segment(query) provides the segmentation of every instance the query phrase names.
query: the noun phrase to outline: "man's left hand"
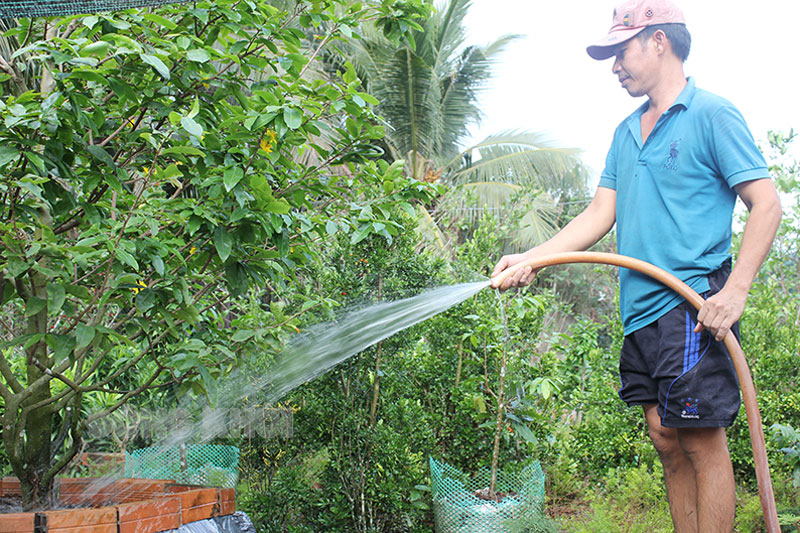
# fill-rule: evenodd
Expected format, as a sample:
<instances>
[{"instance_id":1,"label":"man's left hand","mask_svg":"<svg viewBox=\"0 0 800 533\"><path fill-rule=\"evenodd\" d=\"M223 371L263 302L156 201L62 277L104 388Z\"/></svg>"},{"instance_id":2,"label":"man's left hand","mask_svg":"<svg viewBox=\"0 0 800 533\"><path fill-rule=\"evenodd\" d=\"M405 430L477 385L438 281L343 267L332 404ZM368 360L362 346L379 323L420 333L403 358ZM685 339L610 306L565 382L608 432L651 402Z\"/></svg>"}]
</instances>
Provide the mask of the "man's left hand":
<instances>
[{"instance_id":1,"label":"man's left hand","mask_svg":"<svg viewBox=\"0 0 800 533\"><path fill-rule=\"evenodd\" d=\"M707 328L717 341L722 341L729 332L731 327L742 315L747 297L747 291L741 292L729 287L724 287L720 292L708 298L698 313L698 323L694 330L697 333Z\"/></svg>"}]
</instances>

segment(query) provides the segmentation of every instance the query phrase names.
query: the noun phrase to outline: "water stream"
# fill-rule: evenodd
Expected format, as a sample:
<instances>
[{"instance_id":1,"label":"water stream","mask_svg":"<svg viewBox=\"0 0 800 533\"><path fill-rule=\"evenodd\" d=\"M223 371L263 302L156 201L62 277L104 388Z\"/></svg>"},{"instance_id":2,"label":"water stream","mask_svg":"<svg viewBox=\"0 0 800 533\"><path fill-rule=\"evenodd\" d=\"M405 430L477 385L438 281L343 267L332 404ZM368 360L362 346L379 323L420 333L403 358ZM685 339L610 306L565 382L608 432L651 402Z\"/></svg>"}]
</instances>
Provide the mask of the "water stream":
<instances>
[{"instance_id":1,"label":"water stream","mask_svg":"<svg viewBox=\"0 0 800 533\"><path fill-rule=\"evenodd\" d=\"M258 404L273 405L295 388L319 376L365 349L399 332L457 305L490 285L490 280L434 288L406 299L378 303L347 311L334 321L318 324L292 338L262 375L255 377L247 371L236 371L221 381L213 410L209 409L205 398L196 398L181 402L177 409L161 415L151 421L151 426L159 428L161 437L153 444L166 454L168 450L184 444L203 444L228 433L237 425L245 426L254 422L263 422L263 410L242 408L246 400L258 398ZM112 476L98 481L95 491L114 480ZM182 419L178 412L193 414L194 421ZM243 415L230 420L231 408ZM160 457L150 457L155 462Z\"/></svg>"},{"instance_id":2,"label":"water stream","mask_svg":"<svg viewBox=\"0 0 800 533\"><path fill-rule=\"evenodd\" d=\"M429 290L410 298L379 303L348 311L334 321L317 324L292 338L261 377L255 377L246 372L235 372L222 380L213 410L187 405L181 406L183 411L202 412L198 423L176 427L175 418L167 415L162 423L171 430L158 446L169 447L184 443L205 443L233 429L226 408L242 406L244 398L258 398L261 404L273 405L295 388L325 373L334 367L371 346L399 332L455 306L489 286L490 282L487 280L441 287ZM246 424L252 422L246 412L233 423ZM252 410L252 417L263 417L261 410Z\"/></svg>"}]
</instances>

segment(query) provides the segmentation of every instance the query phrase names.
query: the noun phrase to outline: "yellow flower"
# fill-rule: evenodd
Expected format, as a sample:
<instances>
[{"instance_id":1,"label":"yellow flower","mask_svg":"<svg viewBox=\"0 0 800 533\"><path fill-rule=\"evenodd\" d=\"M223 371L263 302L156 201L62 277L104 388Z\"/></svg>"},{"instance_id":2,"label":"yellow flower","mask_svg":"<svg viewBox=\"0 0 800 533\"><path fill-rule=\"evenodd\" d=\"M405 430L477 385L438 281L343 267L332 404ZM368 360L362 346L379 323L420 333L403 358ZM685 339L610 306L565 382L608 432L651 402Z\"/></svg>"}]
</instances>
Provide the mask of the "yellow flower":
<instances>
[{"instance_id":1,"label":"yellow flower","mask_svg":"<svg viewBox=\"0 0 800 533\"><path fill-rule=\"evenodd\" d=\"M276 143L277 136L275 131L271 129L266 130L266 135L269 137L270 141L268 141L272 144Z\"/></svg>"},{"instance_id":2,"label":"yellow flower","mask_svg":"<svg viewBox=\"0 0 800 533\"><path fill-rule=\"evenodd\" d=\"M260 142L260 146L263 151L268 154L272 152L272 146L270 142L263 138Z\"/></svg>"},{"instance_id":3,"label":"yellow flower","mask_svg":"<svg viewBox=\"0 0 800 533\"><path fill-rule=\"evenodd\" d=\"M198 249L194 246L192 246L189 251L189 255L193 255L197 250Z\"/></svg>"},{"instance_id":4,"label":"yellow flower","mask_svg":"<svg viewBox=\"0 0 800 533\"><path fill-rule=\"evenodd\" d=\"M142 280L138 280L136 286L134 286L132 290L133 290L134 294L137 294L144 289L148 287L146 283Z\"/></svg>"}]
</instances>

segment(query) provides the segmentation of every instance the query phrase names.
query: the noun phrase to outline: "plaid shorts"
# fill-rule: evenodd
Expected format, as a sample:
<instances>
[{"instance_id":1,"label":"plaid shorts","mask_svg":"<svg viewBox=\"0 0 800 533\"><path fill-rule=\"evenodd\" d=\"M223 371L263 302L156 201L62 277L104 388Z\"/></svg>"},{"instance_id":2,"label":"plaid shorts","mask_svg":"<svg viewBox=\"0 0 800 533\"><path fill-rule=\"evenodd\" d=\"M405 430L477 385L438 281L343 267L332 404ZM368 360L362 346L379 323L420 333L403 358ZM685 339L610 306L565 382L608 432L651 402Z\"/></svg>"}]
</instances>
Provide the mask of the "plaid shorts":
<instances>
[{"instance_id":1,"label":"plaid shorts","mask_svg":"<svg viewBox=\"0 0 800 533\"><path fill-rule=\"evenodd\" d=\"M731 425L739 411L740 403L738 380L734 367L724 343L716 341L706 330L694 334L698 312L685 301L656 321L626 336L622 348L620 360L621 397L629 406L657 404L663 427L726 427ZM730 261L709 276L710 291L702 295L707 298L720 290L730 274ZM731 328L739 338L738 322Z\"/></svg>"}]
</instances>

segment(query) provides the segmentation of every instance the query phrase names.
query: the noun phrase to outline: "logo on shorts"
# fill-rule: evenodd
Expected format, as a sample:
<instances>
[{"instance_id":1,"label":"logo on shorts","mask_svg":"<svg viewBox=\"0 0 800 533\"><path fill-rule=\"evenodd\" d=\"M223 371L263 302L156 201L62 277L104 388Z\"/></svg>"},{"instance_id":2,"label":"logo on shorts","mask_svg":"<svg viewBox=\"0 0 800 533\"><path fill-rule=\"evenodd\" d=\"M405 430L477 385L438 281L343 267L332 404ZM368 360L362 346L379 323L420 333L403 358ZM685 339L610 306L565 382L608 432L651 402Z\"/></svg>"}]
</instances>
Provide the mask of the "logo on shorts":
<instances>
[{"instance_id":1,"label":"logo on shorts","mask_svg":"<svg viewBox=\"0 0 800 533\"><path fill-rule=\"evenodd\" d=\"M681 400L682 408L681 417L687 419L698 419L700 418L698 409L699 399L690 397Z\"/></svg>"},{"instance_id":2,"label":"logo on shorts","mask_svg":"<svg viewBox=\"0 0 800 533\"><path fill-rule=\"evenodd\" d=\"M664 169L669 170L678 171L677 161L676 163L679 153L678 149L682 139L679 138L675 140L670 144L670 148L668 157L664 165Z\"/></svg>"}]
</instances>

